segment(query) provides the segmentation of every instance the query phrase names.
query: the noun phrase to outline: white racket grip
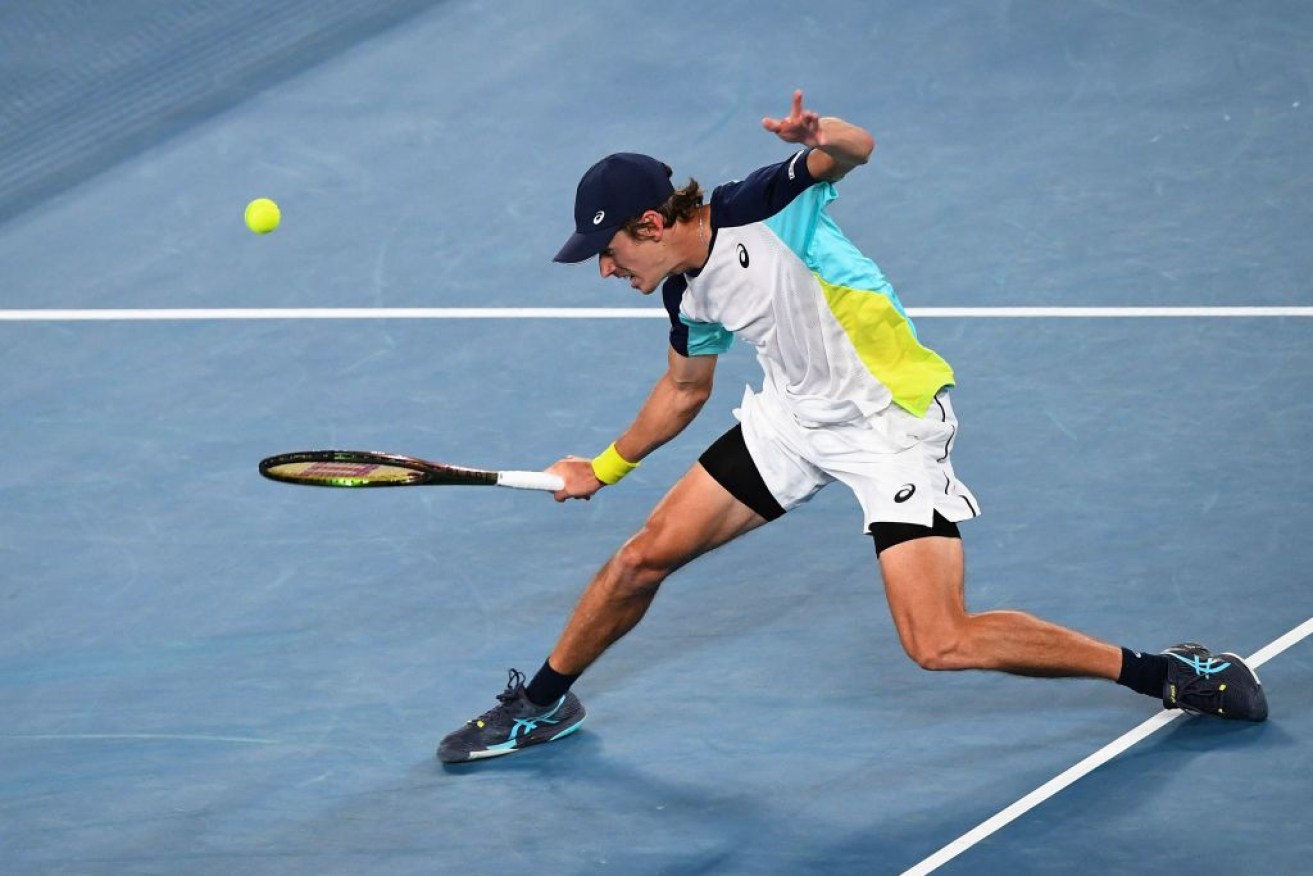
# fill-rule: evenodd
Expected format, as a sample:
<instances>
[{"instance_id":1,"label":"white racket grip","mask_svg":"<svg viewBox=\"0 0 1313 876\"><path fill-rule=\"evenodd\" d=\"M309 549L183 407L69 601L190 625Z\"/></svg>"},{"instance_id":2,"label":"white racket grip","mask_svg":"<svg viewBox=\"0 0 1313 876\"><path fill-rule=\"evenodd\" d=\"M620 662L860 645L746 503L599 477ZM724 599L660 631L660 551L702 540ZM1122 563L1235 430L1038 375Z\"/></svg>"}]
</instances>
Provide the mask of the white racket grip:
<instances>
[{"instance_id":1,"label":"white racket grip","mask_svg":"<svg viewBox=\"0 0 1313 876\"><path fill-rule=\"evenodd\" d=\"M544 472L524 471L502 471L498 473L497 486L521 489L527 489L554 492L563 488L564 482L562 478L556 475Z\"/></svg>"}]
</instances>

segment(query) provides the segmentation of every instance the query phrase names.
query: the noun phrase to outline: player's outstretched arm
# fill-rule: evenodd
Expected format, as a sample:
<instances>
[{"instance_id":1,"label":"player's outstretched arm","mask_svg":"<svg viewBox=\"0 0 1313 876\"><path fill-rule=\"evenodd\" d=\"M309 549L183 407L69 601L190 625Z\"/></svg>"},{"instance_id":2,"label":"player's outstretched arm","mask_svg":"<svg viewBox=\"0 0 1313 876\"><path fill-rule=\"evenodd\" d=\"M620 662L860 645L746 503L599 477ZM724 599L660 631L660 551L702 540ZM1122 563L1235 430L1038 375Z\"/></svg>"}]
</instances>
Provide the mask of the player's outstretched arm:
<instances>
[{"instance_id":1,"label":"player's outstretched arm","mask_svg":"<svg viewBox=\"0 0 1313 876\"><path fill-rule=\"evenodd\" d=\"M691 423L711 394L717 356L681 356L671 348L668 352L668 369L657 382L633 422L615 442L616 452L627 462L638 463L653 451L676 436ZM546 470L563 478L566 486L553 495L559 501L574 498L588 498L605 484L596 477L591 460L568 456Z\"/></svg>"},{"instance_id":2,"label":"player's outstretched arm","mask_svg":"<svg viewBox=\"0 0 1313 876\"><path fill-rule=\"evenodd\" d=\"M762 120L763 127L785 141L811 147L815 150L808 155L808 168L815 179L834 181L840 179L855 167L867 162L875 146L873 137L865 129L836 117L822 117L813 111L804 108L802 90L795 90L789 115L779 119L767 117Z\"/></svg>"}]
</instances>

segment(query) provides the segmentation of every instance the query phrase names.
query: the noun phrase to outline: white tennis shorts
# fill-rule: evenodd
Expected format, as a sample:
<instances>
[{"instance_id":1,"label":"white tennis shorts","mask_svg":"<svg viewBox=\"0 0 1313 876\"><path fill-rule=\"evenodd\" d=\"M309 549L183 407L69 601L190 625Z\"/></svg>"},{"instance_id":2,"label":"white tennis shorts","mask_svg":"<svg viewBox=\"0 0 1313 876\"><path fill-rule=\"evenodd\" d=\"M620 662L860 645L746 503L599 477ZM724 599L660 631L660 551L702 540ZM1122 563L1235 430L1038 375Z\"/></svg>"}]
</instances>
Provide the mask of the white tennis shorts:
<instances>
[{"instance_id":1,"label":"white tennis shorts","mask_svg":"<svg viewBox=\"0 0 1313 876\"><path fill-rule=\"evenodd\" d=\"M856 496L864 513L864 531L873 523L894 522L931 526L934 512L955 523L979 515L979 505L967 487L956 478L950 459L951 446L958 430L947 389L939 393L922 419L893 404L872 417L839 424L803 426L769 387L760 392L746 391L741 407L734 411L742 426L745 444L768 489L786 511L807 502L823 487L836 480L846 484Z\"/></svg>"}]
</instances>

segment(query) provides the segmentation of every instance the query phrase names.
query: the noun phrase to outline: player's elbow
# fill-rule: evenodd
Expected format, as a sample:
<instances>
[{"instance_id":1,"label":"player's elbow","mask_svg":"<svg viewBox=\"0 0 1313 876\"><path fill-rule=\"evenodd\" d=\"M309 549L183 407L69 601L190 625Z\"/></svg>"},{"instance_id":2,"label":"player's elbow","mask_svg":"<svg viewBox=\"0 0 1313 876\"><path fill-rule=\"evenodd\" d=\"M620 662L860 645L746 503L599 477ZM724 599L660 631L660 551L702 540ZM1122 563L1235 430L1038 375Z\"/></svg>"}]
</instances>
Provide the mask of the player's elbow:
<instances>
[{"instance_id":1,"label":"player's elbow","mask_svg":"<svg viewBox=\"0 0 1313 876\"><path fill-rule=\"evenodd\" d=\"M695 415L710 397L714 388L711 379L692 381L682 381L672 380L672 385L675 392L675 402L681 413Z\"/></svg>"},{"instance_id":2,"label":"player's elbow","mask_svg":"<svg viewBox=\"0 0 1313 876\"><path fill-rule=\"evenodd\" d=\"M684 391L688 403L700 407L711 397L713 387L710 381L705 381L687 387Z\"/></svg>"},{"instance_id":3,"label":"player's elbow","mask_svg":"<svg viewBox=\"0 0 1313 876\"><path fill-rule=\"evenodd\" d=\"M851 147L842 164L841 171L845 173L854 168L868 163L875 147L874 137L864 130L858 130L854 135Z\"/></svg>"},{"instance_id":4,"label":"player's elbow","mask_svg":"<svg viewBox=\"0 0 1313 876\"><path fill-rule=\"evenodd\" d=\"M679 412L682 419L689 421L696 417L711 395L710 388L702 389L700 388L686 393L682 393L679 399Z\"/></svg>"},{"instance_id":5,"label":"player's elbow","mask_svg":"<svg viewBox=\"0 0 1313 876\"><path fill-rule=\"evenodd\" d=\"M862 130L861 135L861 154L862 158L861 163L865 164L870 158L874 151L876 144L874 137L868 132Z\"/></svg>"}]
</instances>

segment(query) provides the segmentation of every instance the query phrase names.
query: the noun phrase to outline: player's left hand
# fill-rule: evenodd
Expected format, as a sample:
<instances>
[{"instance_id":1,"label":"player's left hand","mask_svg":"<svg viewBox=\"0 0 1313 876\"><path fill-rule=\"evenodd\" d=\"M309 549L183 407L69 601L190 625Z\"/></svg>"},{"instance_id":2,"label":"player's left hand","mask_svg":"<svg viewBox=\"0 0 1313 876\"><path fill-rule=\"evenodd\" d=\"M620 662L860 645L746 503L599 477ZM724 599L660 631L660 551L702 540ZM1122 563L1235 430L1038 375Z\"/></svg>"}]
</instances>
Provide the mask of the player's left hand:
<instances>
[{"instance_id":1,"label":"player's left hand","mask_svg":"<svg viewBox=\"0 0 1313 876\"><path fill-rule=\"evenodd\" d=\"M814 148L826 145L819 116L816 112L803 108L803 91L799 89L794 92L790 113L787 117L781 119L763 118L762 126L787 142L795 143Z\"/></svg>"}]
</instances>

